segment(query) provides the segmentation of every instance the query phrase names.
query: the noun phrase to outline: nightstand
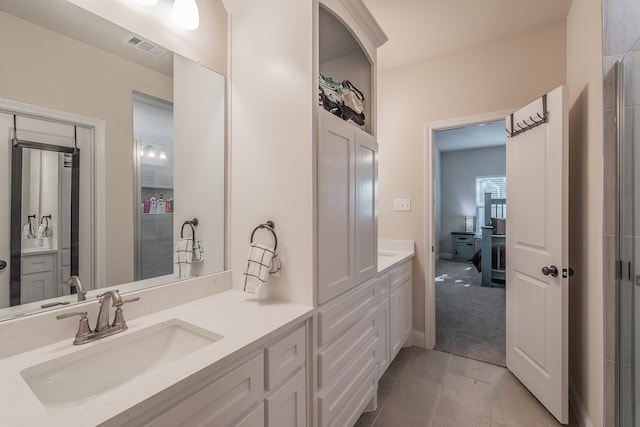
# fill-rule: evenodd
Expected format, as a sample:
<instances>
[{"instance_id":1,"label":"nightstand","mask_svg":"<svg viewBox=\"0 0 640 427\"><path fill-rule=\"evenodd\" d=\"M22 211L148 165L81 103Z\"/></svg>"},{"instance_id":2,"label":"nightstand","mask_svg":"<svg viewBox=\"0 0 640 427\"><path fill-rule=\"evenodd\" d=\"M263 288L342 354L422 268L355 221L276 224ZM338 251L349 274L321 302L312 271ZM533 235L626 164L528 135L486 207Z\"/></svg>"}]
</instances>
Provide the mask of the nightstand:
<instances>
[{"instance_id":1,"label":"nightstand","mask_svg":"<svg viewBox=\"0 0 640 427\"><path fill-rule=\"evenodd\" d=\"M473 256L474 252L474 239L475 233L471 232L451 232L452 238L452 261L456 261L467 262Z\"/></svg>"}]
</instances>

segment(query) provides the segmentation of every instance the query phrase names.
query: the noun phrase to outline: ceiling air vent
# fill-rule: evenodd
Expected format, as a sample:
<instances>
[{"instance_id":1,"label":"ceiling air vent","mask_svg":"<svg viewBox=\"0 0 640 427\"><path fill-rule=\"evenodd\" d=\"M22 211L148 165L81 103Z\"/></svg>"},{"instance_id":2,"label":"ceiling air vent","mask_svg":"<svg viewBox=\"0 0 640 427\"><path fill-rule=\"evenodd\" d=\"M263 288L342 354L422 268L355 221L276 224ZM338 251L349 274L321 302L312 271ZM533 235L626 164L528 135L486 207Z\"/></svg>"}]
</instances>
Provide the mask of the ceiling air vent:
<instances>
[{"instance_id":1,"label":"ceiling air vent","mask_svg":"<svg viewBox=\"0 0 640 427\"><path fill-rule=\"evenodd\" d=\"M158 57L162 55L168 51L161 47L156 45L149 41L138 36L131 34L123 40L125 43L153 56Z\"/></svg>"}]
</instances>

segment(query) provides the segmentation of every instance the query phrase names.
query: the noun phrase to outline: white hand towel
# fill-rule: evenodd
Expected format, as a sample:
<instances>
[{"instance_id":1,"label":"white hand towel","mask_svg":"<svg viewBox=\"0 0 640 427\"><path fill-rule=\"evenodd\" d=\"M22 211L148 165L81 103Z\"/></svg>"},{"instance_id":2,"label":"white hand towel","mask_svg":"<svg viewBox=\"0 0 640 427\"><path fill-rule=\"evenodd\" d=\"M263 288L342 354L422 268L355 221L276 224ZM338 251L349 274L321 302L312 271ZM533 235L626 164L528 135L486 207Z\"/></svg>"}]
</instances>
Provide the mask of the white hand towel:
<instances>
[{"instance_id":1,"label":"white hand towel","mask_svg":"<svg viewBox=\"0 0 640 427\"><path fill-rule=\"evenodd\" d=\"M193 238L184 238L178 240L176 244L176 267L175 272L177 277L182 278L187 278L191 277L191 267L193 260Z\"/></svg>"},{"instance_id":2,"label":"white hand towel","mask_svg":"<svg viewBox=\"0 0 640 427\"><path fill-rule=\"evenodd\" d=\"M280 277L281 265L279 256L275 253L273 257L272 256L271 268L269 272L269 274L275 277Z\"/></svg>"},{"instance_id":3,"label":"white hand towel","mask_svg":"<svg viewBox=\"0 0 640 427\"><path fill-rule=\"evenodd\" d=\"M35 246L38 247L43 247L44 236L45 238L46 236L47 227L43 224L40 224L37 231L36 236Z\"/></svg>"},{"instance_id":4,"label":"white hand towel","mask_svg":"<svg viewBox=\"0 0 640 427\"><path fill-rule=\"evenodd\" d=\"M258 296L262 296L263 292L263 286L267 279L269 272L272 267L272 259L274 255L274 249L257 243L251 243L245 272L243 273L244 277L244 290L247 292L256 294Z\"/></svg>"},{"instance_id":5,"label":"white hand towel","mask_svg":"<svg viewBox=\"0 0 640 427\"><path fill-rule=\"evenodd\" d=\"M204 261L204 250L201 241L197 239L191 239L194 240L193 245L193 262L200 262Z\"/></svg>"},{"instance_id":6,"label":"white hand towel","mask_svg":"<svg viewBox=\"0 0 640 427\"><path fill-rule=\"evenodd\" d=\"M22 231L22 239L25 240L31 238L30 228L31 228L30 224L25 224Z\"/></svg>"}]
</instances>

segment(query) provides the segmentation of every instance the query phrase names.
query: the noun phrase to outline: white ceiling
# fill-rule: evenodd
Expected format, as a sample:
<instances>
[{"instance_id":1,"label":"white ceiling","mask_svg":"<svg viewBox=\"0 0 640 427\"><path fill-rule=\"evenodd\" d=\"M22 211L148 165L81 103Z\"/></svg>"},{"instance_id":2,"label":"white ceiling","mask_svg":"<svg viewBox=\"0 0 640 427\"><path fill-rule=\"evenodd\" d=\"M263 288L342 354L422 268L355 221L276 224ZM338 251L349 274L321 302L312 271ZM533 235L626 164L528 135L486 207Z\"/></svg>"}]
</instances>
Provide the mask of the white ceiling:
<instances>
[{"instance_id":1,"label":"white ceiling","mask_svg":"<svg viewBox=\"0 0 640 427\"><path fill-rule=\"evenodd\" d=\"M483 148L495 146L505 145L506 141L505 120L484 124L451 129L436 132L436 147L440 152Z\"/></svg>"},{"instance_id":2,"label":"white ceiling","mask_svg":"<svg viewBox=\"0 0 640 427\"><path fill-rule=\"evenodd\" d=\"M388 42L378 50L378 62L381 69L393 68L453 51L471 47L537 27L566 18L571 4L571 0L363 0L389 38Z\"/></svg>"}]
</instances>

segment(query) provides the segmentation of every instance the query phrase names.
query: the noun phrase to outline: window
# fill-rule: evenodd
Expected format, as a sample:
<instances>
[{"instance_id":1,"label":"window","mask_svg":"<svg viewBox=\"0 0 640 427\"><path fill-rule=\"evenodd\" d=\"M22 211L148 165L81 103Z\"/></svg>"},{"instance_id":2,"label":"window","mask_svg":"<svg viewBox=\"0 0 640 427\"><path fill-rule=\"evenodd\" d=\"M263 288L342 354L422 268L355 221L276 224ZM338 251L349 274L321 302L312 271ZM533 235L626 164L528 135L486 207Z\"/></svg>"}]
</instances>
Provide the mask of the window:
<instances>
[{"instance_id":1,"label":"window","mask_svg":"<svg viewBox=\"0 0 640 427\"><path fill-rule=\"evenodd\" d=\"M484 215L485 211L484 206L484 194L487 192L491 192L493 198L506 198L506 176L486 176L482 177L476 177L476 203L477 233L481 233L481 228L484 224ZM506 207L504 212L492 212L492 217L506 218Z\"/></svg>"}]
</instances>

